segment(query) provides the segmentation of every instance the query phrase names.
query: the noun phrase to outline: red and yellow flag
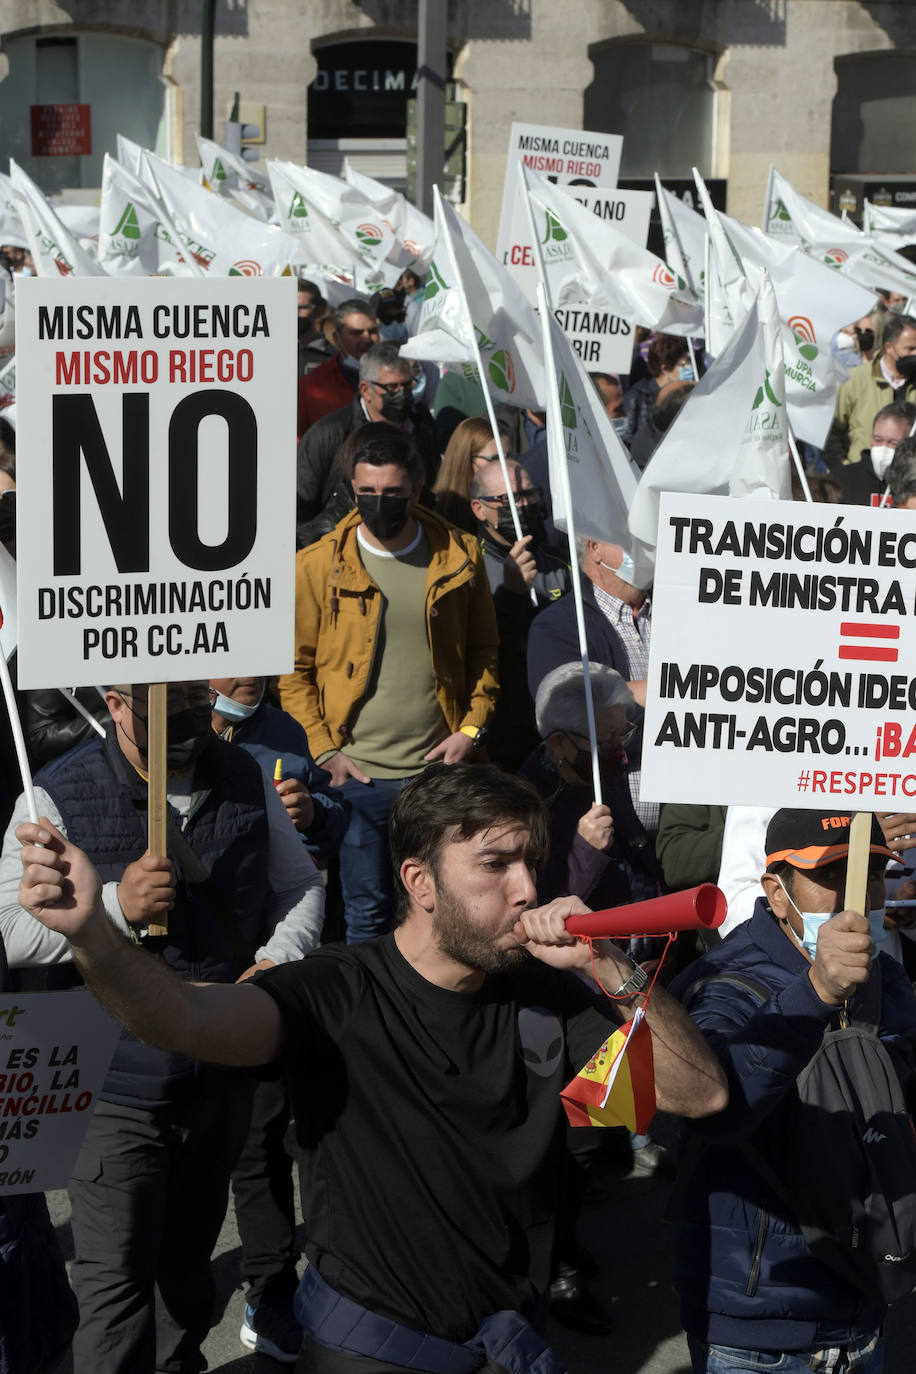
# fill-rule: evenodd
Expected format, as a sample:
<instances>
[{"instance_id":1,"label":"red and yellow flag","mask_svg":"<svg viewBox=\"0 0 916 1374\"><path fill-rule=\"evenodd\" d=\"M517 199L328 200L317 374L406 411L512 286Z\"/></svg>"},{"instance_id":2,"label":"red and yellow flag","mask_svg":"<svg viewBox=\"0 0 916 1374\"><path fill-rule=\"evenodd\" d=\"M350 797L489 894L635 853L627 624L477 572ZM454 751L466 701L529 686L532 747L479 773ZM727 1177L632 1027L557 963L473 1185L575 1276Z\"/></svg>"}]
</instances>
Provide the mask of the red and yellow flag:
<instances>
[{"instance_id":1,"label":"red and yellow flag","mask_svg":"<svg viewBox=\"0 0 916 1374\"><path fill-rule=\"evenodd\" d=\"M656 1110L651 1033L644 1017L643 1009L639 1008L630 1022L613 1033L560 1095L571 1126L625 1126L634 1133L644 1134Z\"/></svg>"}]
</instances>

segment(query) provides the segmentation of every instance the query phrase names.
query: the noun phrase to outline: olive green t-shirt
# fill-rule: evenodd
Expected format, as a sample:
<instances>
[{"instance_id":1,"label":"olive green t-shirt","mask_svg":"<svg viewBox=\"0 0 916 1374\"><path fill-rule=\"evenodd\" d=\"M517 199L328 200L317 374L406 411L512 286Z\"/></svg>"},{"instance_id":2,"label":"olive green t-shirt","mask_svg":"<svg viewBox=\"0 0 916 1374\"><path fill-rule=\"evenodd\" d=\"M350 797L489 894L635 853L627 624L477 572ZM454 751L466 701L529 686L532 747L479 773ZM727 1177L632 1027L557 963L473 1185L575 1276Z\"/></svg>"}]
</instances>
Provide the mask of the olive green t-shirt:
<instances>
[{"instance_id":1,"label":"olive green t-shirt","mask_svg":"<svg viewBox=\"0 0 916 1374\"><path fill-rule=\"evenodd\" d=\"M437 700L426 623L426 588L430 554L427 538L421 527L418 541L395 554L368 547L356 533L363 566L381 590L383 601L373 672L366 695L351 730L351 739L343 748L348 757L370 777L395 778L410 776L425 768L424 755L448 735L448 726Z\"/></svg>"}]
</instances>

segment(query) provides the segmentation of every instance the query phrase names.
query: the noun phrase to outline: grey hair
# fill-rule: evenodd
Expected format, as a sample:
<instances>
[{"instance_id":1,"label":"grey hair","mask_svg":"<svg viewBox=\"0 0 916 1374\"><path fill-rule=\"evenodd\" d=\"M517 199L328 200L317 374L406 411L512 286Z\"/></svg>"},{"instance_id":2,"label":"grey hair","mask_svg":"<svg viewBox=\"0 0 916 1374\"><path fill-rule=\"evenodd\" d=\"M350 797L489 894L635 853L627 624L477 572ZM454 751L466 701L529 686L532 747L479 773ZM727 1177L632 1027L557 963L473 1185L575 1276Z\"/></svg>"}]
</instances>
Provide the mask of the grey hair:
<instances>
[{"instance_id":1,"label":"grey hair","mask_svg":"<svg viewBox=\"0 0 916 1374\"><path fill-rule=\"evenodd\" d=\"M906 437L899 442L894 457L887 471L885 480L889 484L892 505L896 506L916 494L916 437Z\"/></svg>"},{"instance_id":2,"label":"grey hair","mask_svg":"<svg viewBox=\"0 0 916 1374\"><path fill-rule=\"evenodd\" d=\"M575 534L575 544L576 556L579 567L584 569L588 540L587 536L580 534Z\"/></svg>"},{"instance_id":3,"label":"grey hair","mask_svg":"<svg viewBox=\"0 0 916 1374\"><path fill-rule=\"evenodd\" d=\"M409 361L400 357L397 344L386 341L382 341L371 346L361 357L359 363L359 382L373 382L378 380L381 370L388 368L410 374Z\"/></svg>"},{"instance_id":4,"label":"grey hair","mask_svg":"<svg viewBox=\"0 0 916 1374\"><path fill-rule=\"evenodd\" d=\"M335 328L339 328L342 323L350 316L356 314L364 314L375 320L375 316L367 301L359 298L351 298L337 305L333 313Z\"/></svg>"},{"instance_id":5,"label":"grey hair","mask_svg":"<svg viewBox=\"0 0 916 1374\"><path fill-rule=\"evenodd\" d=\"M557 730L588 737L588 728L584 684L584 672L581 662L569 662L550 671L542 681L537 692L535 706L537 730L541 738L546 739ZM631 708L636 702L626 682L619 672L603 664L590 662L589 671L595 712L611 706L620 705Z\"/></svg>"}]
</instances>

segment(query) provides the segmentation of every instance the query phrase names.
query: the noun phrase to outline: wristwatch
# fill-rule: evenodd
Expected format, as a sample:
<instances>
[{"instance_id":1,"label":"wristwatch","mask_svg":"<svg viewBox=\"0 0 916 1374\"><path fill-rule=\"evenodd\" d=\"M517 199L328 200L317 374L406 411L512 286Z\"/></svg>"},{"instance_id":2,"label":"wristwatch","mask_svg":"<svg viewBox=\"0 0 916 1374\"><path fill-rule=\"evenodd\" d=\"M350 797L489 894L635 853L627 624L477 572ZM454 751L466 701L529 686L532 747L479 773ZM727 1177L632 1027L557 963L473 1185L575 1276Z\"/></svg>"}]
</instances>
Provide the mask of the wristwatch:
<instances>
[{"instance_id":1,"label":"wristwatch","mask_svg":"<svg viewBox=\"0 0 916 1374\"><path fill-rule=\"evenodd\" d=\"M489 731L486 727L460 726L460 732L471 738L473 745L477 748L482 748L486 743L489 736Z\"/></svg>"},{"instance_id":2,"label":"wristwatch","mask_svg":"<svg viewBox=\"0 0 916 1374\"><path fill-rule=\"evenodd\" d=\"M612 995L616 999L620 1000L633 998L643 991L649 981L649 973L638 964L634 964L633 969L629 976Z\"/></svg>"}]
</instances>

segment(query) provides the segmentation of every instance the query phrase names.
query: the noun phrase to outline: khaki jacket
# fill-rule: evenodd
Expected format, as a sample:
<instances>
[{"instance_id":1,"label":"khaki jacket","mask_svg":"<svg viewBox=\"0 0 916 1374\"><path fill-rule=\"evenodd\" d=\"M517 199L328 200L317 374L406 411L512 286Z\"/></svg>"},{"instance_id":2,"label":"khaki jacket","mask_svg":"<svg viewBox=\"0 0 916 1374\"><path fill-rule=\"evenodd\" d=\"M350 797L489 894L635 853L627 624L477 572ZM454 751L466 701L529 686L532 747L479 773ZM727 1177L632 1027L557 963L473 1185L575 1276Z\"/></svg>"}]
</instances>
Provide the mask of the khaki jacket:
<instances>
[{"instance_id":1,"label":"khaki jacket","mask_svg":"<svg viewBox=\"0 0 916 1374\"><path fill-rule=\"evenodd\" d=\"M834 421L825 444L825 456L830 467L858 461L863 450L870 448L874 419L882 408L896 400L916 402L916 382L909 383L895 391L885 379L881 370L879 357L870 362L865 362L854 368L838 390Z\"/></svg>"},{"instance_id":2,"label":"khaki jacket","mask_svg":"<svg viewBox=\"0 0 916 1374\"><path fill-rule=\"evenodd\" d=\"M306 730L311 753L316 758L347 746L352 722L372 680L382 603L381 592L364 567L359 554L356 532L361 520L355 509L317 543L298 551L296 563L295 669L278 680L282 705ZM415 511L427 537L431 554L426 593L426 622L437 698L450 730L486 726L498 697L498 637L494 608L486 573L475 539L420 506Z\"/></svg>"}]
</instances>

